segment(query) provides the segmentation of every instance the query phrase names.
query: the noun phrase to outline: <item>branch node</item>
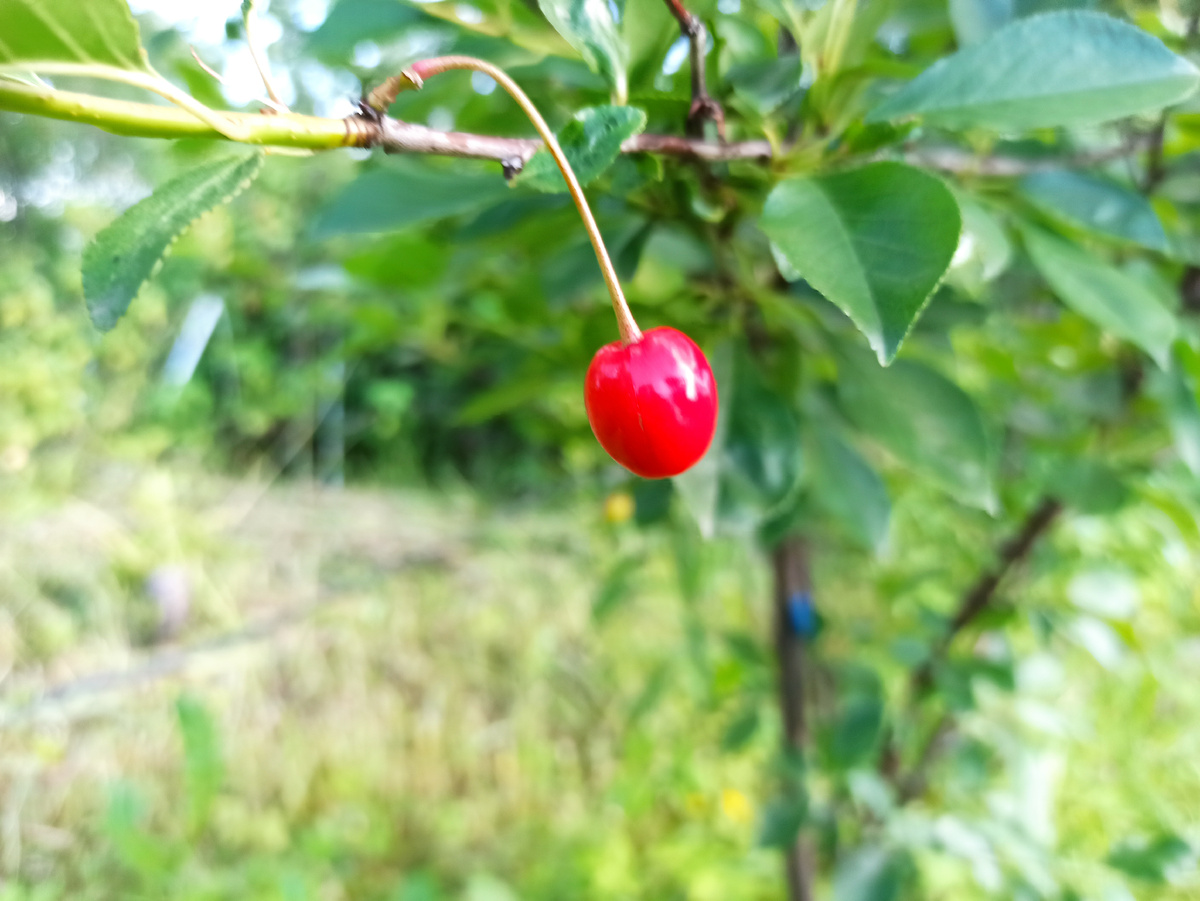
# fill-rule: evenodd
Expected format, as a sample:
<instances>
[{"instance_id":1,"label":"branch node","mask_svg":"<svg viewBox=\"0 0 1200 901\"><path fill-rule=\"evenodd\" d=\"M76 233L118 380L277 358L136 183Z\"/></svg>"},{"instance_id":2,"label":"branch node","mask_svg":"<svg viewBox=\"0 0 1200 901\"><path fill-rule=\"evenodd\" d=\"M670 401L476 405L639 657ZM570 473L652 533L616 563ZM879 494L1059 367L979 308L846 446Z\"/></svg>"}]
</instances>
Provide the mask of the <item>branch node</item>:
<instances>
[{"instance_id":1,"label":"branch node","mask_svg":"<svg viewBox=\"0 0 1200 901\"><path fill-rule=\"evenodd\" d=\"M694 99L689 109L687 120L688 132L697 135L703 135L703 124L705 120L711 120L715 124L719 141L724 145L726 141L725 120L722 105L709 95L705 94Z\"/></svg>"},{"instance_id":2,"label":"branch node","mask_svg":"<svg viewBox=\"0 0 1200 901\"><path fill-rule=\"evenodd\" d=\"M521 156L514 156L501 161L502 171L506 181L510 181L518 175L523 169L526 162Z\"/></svg>"},{"instance_id":3,"label":"branch node","mask_svg":"<svg viewBox=\"0 0 1200 901\"><path fill-rule=\"evenodd\" d=\"M369 122L375 125L381 125L384 117L383 113L371 106L367 99L363 98L358 101L356 107L356 111L353 115L353 117Z\"/></svg>"},{"instance_id":4,"label":"branch node","mask_svg":"<svg viewBox=\"0 0 1200 901\"><path fill-rule=\"evenodd\" d=\"M689 50L692 100L686 120L688 134L703 138L705 121L713 121L722 144L726 141L724 111L719 103L709 95L706 87L705 72L707 49L707 32L701 18L687 10L680 0L665 0L669 9L679 23L681 34L689 41Z\"/></svg>"},{"instance_id":5,"label":"branch node","mask_svg":"<svg viewBox=\"0 0 1200 901\"><path fill-rule=\"evenodd\" d=\"M365 102L373 110L382 115L390 108L400 93L406 90L420 90L423 85L423 77L416 71L415 67L403 70L399 75L391 76L368 94Z\"/></svg>"},{"instance_id":6,"label":"branch node","mask_svg":"<svg viewBox=\"0 0 1200 901\"><path fill-rule=\"evenodd\" d=\"M382 118L372 110L369 114L363 110L364 104L360 104L359 111L345 118L346 133L345 146L352 147L367 148L372 147L381 142L382 138Z\"/></svg>"}]
</instances>

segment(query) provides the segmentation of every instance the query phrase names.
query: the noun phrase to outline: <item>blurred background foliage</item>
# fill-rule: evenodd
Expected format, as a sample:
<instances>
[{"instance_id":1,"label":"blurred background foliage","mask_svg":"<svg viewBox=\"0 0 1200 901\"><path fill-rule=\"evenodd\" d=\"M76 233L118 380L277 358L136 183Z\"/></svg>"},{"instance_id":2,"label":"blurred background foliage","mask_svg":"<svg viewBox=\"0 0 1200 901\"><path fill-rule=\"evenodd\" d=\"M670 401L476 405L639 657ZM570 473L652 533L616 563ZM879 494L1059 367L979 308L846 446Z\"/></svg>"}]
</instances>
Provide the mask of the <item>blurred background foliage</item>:
<instances>
[{"instance_id":1,"label":"blurred background foliage","mask_svg":"<svg viewBox=\"0 0 1200 901\"><path fill-rule=\"evenodd\" d=\"M495 164L350 152L270 157L254 187L194 224L111 333L93 330L81 295L80 251L117 212L221 148L123 138L65 123L0 112L0 690L0 898L543 899L783 898L778 852L803 828L819 857L818 896L853 901L905 898L1147 899L1200 897L1200 581L1196 158L1200 101L1114 124L1001 138L984 131L863 122L863 114L900 80L1011 21L1054 7L1094 7L1131 20L1186 56L1195 45L1195 13L1172 4L862 1L840 48L846 65L824 70L783 34L791 29L826 47L834 11L846 5L724 0L689 5L710 26L709 88L726 109L730 139L801 137L785 162L705 163L622 156L589 190L642 328L670 323L710 350L724 399L719 445L695 473L671 483L636 482L608 460L589 432L580 389L592 353L617 336L599 270L567 196L504 183ZM944 165L965 227L952 264L894 364L883 370L852 323L775 256L756 222L777 176L821 172L881 152ZM412 59L447 52L477 54L506 68L559 129L580 109L611 103L614 87L576 55L536 8L510 0L408 4L393 0L274 0L259 19L286 102L296 111L348 116L359 96ZM237 4L137 3L133 5L153 64L211 106L256 109L258 89ZM764 544L800 531L812 546L815 615L795 624L809 642L811 747L803 762L781 752ZM630 104L646 111L648 133L680 133L691 100L685 41L661 0L616 5ZM440 129L525 136L529 125L488 80L453 74L399 99L392 115ZM959 642L939 644L962 596L1040 499L1058 497L1066 511ZM1161 304L1171 334L1140 317L1105 329L1071 301L1082 270L1108 290ZM206 308L218 313L186 378L170 361ZM198 68L189 48L226 77L222 86ZM912 675L928 663L930 685L914 693Z\"/></svg>"}]
</instances>

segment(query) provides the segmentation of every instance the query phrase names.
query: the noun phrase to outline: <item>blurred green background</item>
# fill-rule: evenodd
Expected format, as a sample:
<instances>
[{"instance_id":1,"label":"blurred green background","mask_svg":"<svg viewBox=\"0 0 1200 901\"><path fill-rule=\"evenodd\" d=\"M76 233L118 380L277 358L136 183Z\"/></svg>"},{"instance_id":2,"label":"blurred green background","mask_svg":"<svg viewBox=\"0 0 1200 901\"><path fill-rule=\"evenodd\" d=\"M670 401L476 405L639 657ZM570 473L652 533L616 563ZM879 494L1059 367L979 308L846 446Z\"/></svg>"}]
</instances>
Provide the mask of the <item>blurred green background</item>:
<instances>
[{"instance_id":1,"label":"blurred green background","mask_svg":"<svg viewBox=\"0 0 1200 901\"><path fill-rule=\"evenodd\" d=\"M81 249L122 210L195 163L231 151L203 142L122 138L80 125L0 112L0 900L140 898L406 901L546 899L783 899L781 852L802 828L818 858L817 897L848 901L997 898L1113 901L1200 898L1200 418L1194 276L1200 104L1172 114L1157 182L1137 190L1154 159L1133 152L1099 164L1130 213L1115 226L1072 203L1076 181L957 171L954 187L966 228L952 267L892 369L880 369L847 319L806 285L781 278L756 220L773 173L764 165L621 156L589 192L642 328L669 323L701 341L718 367L727 424L717 481L642 482L626 475L594 442L581 404L590 355L617 335L598 267L567 196L504 183L495 164L349 151L269 158L254 186L186 231L114 331L96 332L81 297ZM849 47L856 66L812 88L779 25L817 14L802 5L724 1L696 6L713 33L709 75L735 138L807 136L779 175L902 149L905 129L861 124L877 79L904 78L993 26L994 5L901 0L861 5ZM581 107L609 103L611 87L568 49L535 8L518 2L412 5L390 0L274 0L258 18L286 104L299 111L344 117L362 93L415 57L469 52L506 67L559 129ZM238 3L138 2L132 5L154 66L213 107L259 107ZM1036 222L1156 296L1179 322L1163 368L1054 298L1018 236ZM803 760L781 752L768 546L790 532L807 536L817 623L804 623L811 741ZM616 9L628 51L629 95L655 132L679 133L690 102L685 42L660 0L627 0ZM524 136L529 125L489 80L451 74L396 103L394 116L436 128ZM990 608L947 653L938 643L961 598L1040 498L1053 494L1066 512L1004 581ZM1027 161L1089 152L1156 124L1138 121L1066 135L1046 128L1020 140L929 131L916 146ZM1185 11L1166 3L1106 6L1189 53ZM360 182L421 199L363 220ZM931 686L913 696L911 674L932 659ZM191 49L226 79L221 85L196 65Z\"/></svg>"}]
</instances>

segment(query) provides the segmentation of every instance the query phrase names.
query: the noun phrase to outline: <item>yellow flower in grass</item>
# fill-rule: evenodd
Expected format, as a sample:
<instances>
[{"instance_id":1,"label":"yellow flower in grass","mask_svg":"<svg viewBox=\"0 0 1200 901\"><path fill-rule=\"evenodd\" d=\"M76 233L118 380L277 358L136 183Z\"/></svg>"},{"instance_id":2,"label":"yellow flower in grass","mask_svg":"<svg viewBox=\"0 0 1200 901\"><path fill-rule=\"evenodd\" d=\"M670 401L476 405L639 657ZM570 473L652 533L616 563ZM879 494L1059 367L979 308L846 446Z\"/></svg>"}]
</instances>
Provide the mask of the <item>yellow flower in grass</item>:
<instances>
[{"instance_id":1,"label":"yellow flower in grass","mask_svg":"<svg viewBox=\"0 0 1200 901\"><path fill-rule=\"evenodd\" d=\"M610 494L604 502L604 516L607 522L617 524L626 522L632 518L635 512L635 502L631 494L625 491L617 491Z\"/></svg>"},{"instance_id":2,"label":"yellow flower in grass","mask_svg":"<svg viewBox=\"0 0 1200 901\"><path fill-rule=\"evenodd\" d=\"M720 800L720 806L723 814L731 821L739 825L746 825L752 822L754 818L754 812L753 805L745 794L737 789L727 788L721 791Z\"/></svg>"}]
</instances>

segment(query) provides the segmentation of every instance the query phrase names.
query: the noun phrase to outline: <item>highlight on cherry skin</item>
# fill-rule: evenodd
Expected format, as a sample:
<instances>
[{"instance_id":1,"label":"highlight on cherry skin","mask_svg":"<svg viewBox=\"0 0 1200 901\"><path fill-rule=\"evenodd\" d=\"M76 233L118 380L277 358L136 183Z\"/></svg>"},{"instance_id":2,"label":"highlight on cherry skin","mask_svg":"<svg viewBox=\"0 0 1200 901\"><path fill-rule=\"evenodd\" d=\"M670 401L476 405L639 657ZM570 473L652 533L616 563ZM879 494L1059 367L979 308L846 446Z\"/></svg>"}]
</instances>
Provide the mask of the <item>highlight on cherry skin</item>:
<instances>
[{"instance_id":1,"label":"highlight on cherry skin","mask_svg":"<svg viewBox=\"0 0 1200 901\"><path fill-rule=\"evenodd\" d=\"M588 370L585 385L585 406L595 437L614 460L638 476L654 479L671 477L684 472L701 459L711 443L715 431L718 400L716 383L709 363L700 348L686 335L671 327L658 327L644 332L640 339L628 344L618 341L605 345L595 354Z\"/></svg>"}]
</instances>

